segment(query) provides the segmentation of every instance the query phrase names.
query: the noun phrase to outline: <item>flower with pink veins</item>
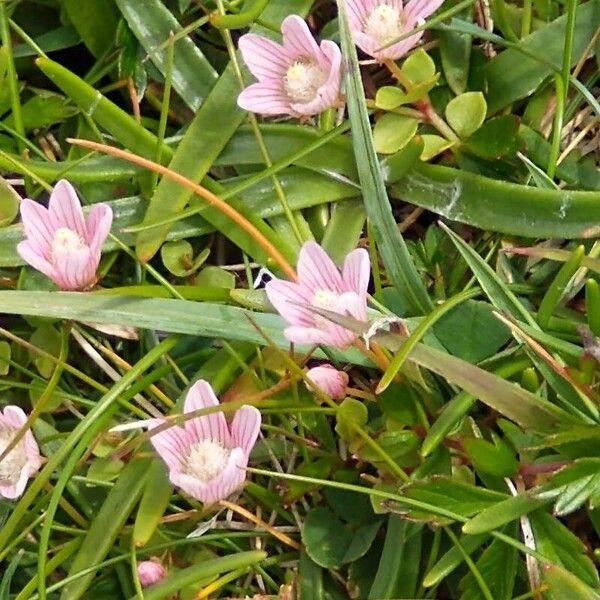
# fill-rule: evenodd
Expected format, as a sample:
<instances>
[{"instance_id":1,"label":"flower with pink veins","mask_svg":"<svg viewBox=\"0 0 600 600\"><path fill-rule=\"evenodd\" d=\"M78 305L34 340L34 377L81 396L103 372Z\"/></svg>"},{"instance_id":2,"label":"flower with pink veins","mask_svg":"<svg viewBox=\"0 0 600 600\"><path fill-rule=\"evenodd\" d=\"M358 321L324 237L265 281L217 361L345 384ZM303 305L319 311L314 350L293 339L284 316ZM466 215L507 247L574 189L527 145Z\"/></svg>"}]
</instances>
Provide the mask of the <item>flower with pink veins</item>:
<instances>
[{"instance_id":1,"label":"flower with pink veins","mask_svg":"<svg viewBox=\"0 0 600 600\"><path fill-rule=\"evenodd\" d=\"M402 0L346 0L349 23L354 43L364 52L381 62L388 60L395 60L403 56L417 44L424 32L417 33L384 49L386 45L420 25L441 6L444 0L410 0L404 5Z\"/></svg>"},{"instance_id":2,"label":"flower with pink veins","mask_svg":"<svg viewBox=\"0 0 600 600\"><path fill-rule=\"evenodd\" d=\"M285 320L291 325L284 330L285 337L291 342L321 344L342 348L349 346L357 337L355 333L314 312L311 307L322 309L351 317L361 321L367 321L367 290L370 273L369 255L365 249L356 249L346 256L341 273L326 252L313 240L304 244L300 252L297 266L298 282L291 282L275 279L266 284L266 293L271 303Z\"/></svg>"},{"instance_id":3,"label":"flower with pink veins","mask_svg":"<svg viewBox=\"0 0 600 600\"><path fill-rule=\"evenodd\" d=\"M250 71L259 81L243 89L238 98L238 105L248 111L265 115L289 115L297 117L315 115L339 104L341 77L341 53L339 48L333 41L325 40L318 45L304 20L295 14L285 18L281 26L283 45L279 44L266 37L251 33L242 36L239 41L239 47L243 58Z\"/></svg>"},{"instance_id":4,"label":"flower with pink veins","mask_svg":"<svg viewBox=\"0 0 600 600\"><path fill-rule=\"evenodd\" d=\"M20 208L21 216L26 239L18 244L17 250L22 259L49 278L62 290L83 290L95 284L97 280L96 272L100 259L102 245L109 233L113 216L111 208L107 204L100 203L93 205L86 220L83 214L81 204L73 187L65 180L60 180L56 185L50 197L48 208L30 199L22 199Z\"/></svg>"},{"instance_id":5,"label":"flower with pink veins","mask_svg":"<svg viewBox=\"0 0 600 600\"><path fill-rule=\"evenodd\" d=\"M14 499L21 496L27 484L28 479L39 470L42 462L38 446L30 430L27 430L24 435L15 446L0 462L0 496L9 499ZM9 404L0 414L0 455L3 453L26 423L27 417L21 408Z\"/></svg>"},{"instance_id":6,"label":"flower with pink veins","mask_svg":"<svg viewBox=\"0 0 600 600\"><path fill-rule=\"evenodd\" d=\"M346 372L337 370L331 364L325 364L309 369L306 376L311 386L315 386L335 400L339 400L345 397L349 378Z\"/></svg>"},{"instance_id":7,"label":"flower with pink veins","mask_svg":"<svg viewBox=\"0 0 600 600\"><path fill-rule=\"evenodd\" d=\"M138 578L142 587L148 587L157 583L166 577L166 570L158 558L152 557L151 559L144 561L137 562L137 572Z\"/></svg>"},{"instance_id":8,"label":"flower with pink veins","mask_svg":"<svg viewBox=\"0 0 600 600\"><path fill-rule=\"evenodd\" d=\"M156 450L168 467L170 481L186 493L207 505L215 503L226 498L243 487L246 477L245 469L248 463L250 453L256 441L261 423L261 414L256 407L245 405L236 412L230 424L228 424L222 411L190 418L181 426L171 426L153 435L150 440ZM220 405L209 383L203 380L199 380L190 388L184 403L184 414ZM150 425L150 431L165 423L163 419L155 419Z\"/></svg>"}]
</instances>

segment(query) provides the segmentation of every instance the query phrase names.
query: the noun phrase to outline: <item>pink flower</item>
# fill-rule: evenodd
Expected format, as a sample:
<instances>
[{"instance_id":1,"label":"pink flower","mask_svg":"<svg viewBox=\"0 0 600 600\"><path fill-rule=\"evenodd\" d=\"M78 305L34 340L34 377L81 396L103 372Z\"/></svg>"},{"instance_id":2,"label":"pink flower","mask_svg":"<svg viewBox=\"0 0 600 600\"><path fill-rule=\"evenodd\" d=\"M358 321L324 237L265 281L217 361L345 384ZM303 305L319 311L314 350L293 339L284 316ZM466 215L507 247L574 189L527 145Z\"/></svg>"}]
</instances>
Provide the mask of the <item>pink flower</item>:
<instances>
[{"instance_id":1,"label":"pink flower","mask_svg":"<svg viewBox=\"0 0 600 600\"><path fill-rule=\"evenodd\" d=\"M30 430L27 430L25 434L12 450L0 462L0 495L8 499L18 498L23 492L30 477L38 471L42 463L38 446ZM0 454L2 454L16 436L17 432L25 425L27 417L21 408L11 405L4 408L3 412L0 412Z\"/></svg>"},{"instance_id":2,"label":"pink flower","mask_svg":"<svg viewBox=\"0 0 600 600\"><path fill-rule=\"evenodd\" d=\"M242 406L236 413L229 426L222 411L188 419L182 427L172 426L154 435L149 439L168 467L170 481L189 495L208 505L226 498L242 487L246 478L245 468L259 432L261 421L260 413L254 406ZM199 380L190 388L184 403L184 414L203 409L219 406L219 402L209 384L203 380ZM164 423L163 419L156 419L150 425L151 430Z\"/></svg>"},{"instance_id":3,"label":"pink flower","mask_svg":"<svg viewBox=\"0 0 600 600\"><path fill-rule=\"evenodd\" d=\"M298 281L294 283L276 279L269 282L266 286L267 297L280 314L291 326L285 329L284 334L290 342L321 344L344 348L351 344L357 337L355 333L313 312L310 307L315 307L350 316L362 321L366 321L367 290L370 271L368 252L363 249L356 249L346 256L341 274L331 259L321 247L313 240L304 244L300 252L297 268L298 274Z\"/></svg>"},{"instance_id":4,"label":"pink flower","mask_svg":"<svg viewBox=\"0 0 600 600\"><path fill-rule=\"evenodd\" d=\"M420 25L441 6L444 0L409 0L404 7L402 0L346 0L348 12L349 23L354 43L367 54L382 62L389 59L395 60L404 55L418 43L424 32L417 33L384 49L379 49Z\"/></svg>"},{"instance_id":5,"label":"pink flower","mask_svg":"<svg viewBox=\"0 0 600 600\"><path fill-rule=\"evenodd\" d=\"M103 203L95 204L90 211L86 222L83 215L81 204L73 187L65 180L61 180L56 185L50 197L48 209L31 199L22 199L20 211L26 239L18 244L17 250L22 259L51 279L62 290L82 290L94 285L97 279L96 272L100 259L102 245L110 230L112 222L112 209Z\"/></svg>"},{"instance_id":6,"label":"pink flower","mask_svg":"<svg viewBox=\"0 0 600 600\"><path fill-rule=\"evenodd\" d=\"M348 384L349 378L346 372L335 369L332 365L325 364L309 370L306 375L311 384L319 388L334 400L338 400L345 397L346 388Z\"/></svg>"},{"instance_id":7,"label":"pink flower","mask_svg":"<svg viewBox=\"0 0 600 600\"><path fill-rule=\"evenodd\" d=\"M339 48L333 41L323 40L319 46L310 32L305 22L298 15L292 15L285 18L282 24L283 46L258 34L246 34L240 38L238 45L249 70L259 80L242 91L238 98L238 105L245 110L265 115L275 115L308 116L317 114L338 104L340 93L341 71L341 53Z\"/></svg>"},{"instance_id":8,"label":"pink flower","mask_svg":"<svg viewBox=\"0 0 600 600\"><path fill-rule=\"evenodd\" d=\"M142 587L147 587L159 582L166 576L166 571L158 558L154 557L149 560L138 562L137 567L137 574Z\"/></svg>"}]
</instances>

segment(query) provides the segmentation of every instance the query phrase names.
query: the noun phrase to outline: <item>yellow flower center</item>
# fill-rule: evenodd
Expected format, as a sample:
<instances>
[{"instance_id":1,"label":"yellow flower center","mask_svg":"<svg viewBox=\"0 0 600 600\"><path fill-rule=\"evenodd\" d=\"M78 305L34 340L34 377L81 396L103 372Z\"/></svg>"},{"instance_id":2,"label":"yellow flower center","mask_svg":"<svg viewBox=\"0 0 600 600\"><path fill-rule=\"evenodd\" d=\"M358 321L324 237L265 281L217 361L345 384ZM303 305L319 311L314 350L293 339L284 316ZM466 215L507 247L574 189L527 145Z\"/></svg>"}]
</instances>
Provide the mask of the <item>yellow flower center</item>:
<instances>
[{"instance_id":1,"label":"yellow flower center","mask_svg":"<svg viewBox=\"0 0 600 600\"><path fill-rule=\"evenodd\" d=\"M86 245L84 241L78 233L66 227L61 227L56 230L52 241L52 251L53 255L68 254L84 249Z\"/></svg>"},{"instance_id":2,"label":"yellow flower center","mask_svg":"<svg viewBox=\"0 0 600 600\"><path fill-rule=\"evenodd\" d=\"M314 99L318 90L327 80L327 75L314 61L306 60L297 60L288 69L284 81L284 89L289 99L294 102L307 103Z\"/></svg>"},{"instance_id":3,"label":"yellow flower center","mask_svg":"<svg viewBox=\"0 0 600 600\"><path fill-rule=\"evenodd\" d=\"M365 33L376 40L381 46L385 45L399 37L403 34L403 25L401 13L398 9L386 4L381 4L370 12L366 20Z\"/></svg>"},{"instance_id":4,"label":"yellow flower center","mask_svg":"<svg viewBox=\"0 0 600 600\"><path fill-rule=\"evenodd\" d=\"M211 440L201 440L191 447L186 459L185 472L197 478L204 483L210 481L223 472L228 462L232 451Z\"/></svg>"}]
</instances>

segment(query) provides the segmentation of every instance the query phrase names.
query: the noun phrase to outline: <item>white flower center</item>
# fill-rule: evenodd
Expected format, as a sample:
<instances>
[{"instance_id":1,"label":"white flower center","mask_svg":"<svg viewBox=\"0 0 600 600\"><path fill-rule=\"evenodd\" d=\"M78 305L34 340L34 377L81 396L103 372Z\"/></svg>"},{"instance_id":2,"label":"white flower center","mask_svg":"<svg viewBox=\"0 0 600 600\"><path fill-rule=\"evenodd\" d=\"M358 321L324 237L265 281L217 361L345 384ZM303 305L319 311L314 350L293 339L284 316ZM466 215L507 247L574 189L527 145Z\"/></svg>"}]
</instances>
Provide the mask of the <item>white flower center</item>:
<instances>
[{"instance_id":1,"label":"white flower center","mask_svg":"<svg viewBox=\"0 0 600 600\"><path fill-rule=\"evenodd\" d=\"M18 481L21 471L26 464L27 459L22 440L8 454L7 456L0 461L0 484L13 484ZM0 425L0 454L2 454L14 438L16 433L13 429Z\"/></svg>"},{"instance_id":2,"label":"white flower center","mask_svg":"<svg viewBox=\"0 0 600 600\"><path fill-rule=\"evenodd\" d=\"M84 241L78 233L66 227L61 227L56 230L52 241L52 251L53 255L60 255L69 254L80 250L86 247L86 245Z\"/></svg>"},{"instance_id":3,"label":"white flower center","mask_svg":"<svg viewBox=\"0 0 600 600\"><path fill-rule=\"evenodd\" d=\"M312 306L333 312L337 312L336 308L339 295L331 290L317 290L311 302ZM315 325L318 329L325 330L331 325L331 321L325 317L318 314L314 314L314 319Z\"/></svg>"},{"instance_id":4,"label":"white flower center","mask_svg":"<svg viewBox=\"0 0 600 600\"><path fill-rule=\"evenodd\" d=\"M327 80L327 75L318 65L315 61L309 60L297 60L288 69L283 81L285 91L290 100L294 102L308 103L314 99L319 88L325 84Z\"/></svg>"},{"instance_id":5,"label":"white flower center","mask_svg":"<svg viewBox=\"0 0 600 600\"><path fill-rule=\"evenodd\" d=\"M213 441L204 439L198 442L191 447L185 461L185 472L197 478L204 483L210 481L223 472L227 464L232 451Z\"/></svg>"},{"instance_id":6,"label":"white flower center","mask_svg":"<svg viewBox=\"0 0 600 600\"><path fill-rule=\"evenodd\" d=\"M381 4L370 12L366 20L365 33L376 40L382 46L394 40L402 35L403 31L403 25L401 13L398 9L386 4Z\"/></svg>"}]
</instances>

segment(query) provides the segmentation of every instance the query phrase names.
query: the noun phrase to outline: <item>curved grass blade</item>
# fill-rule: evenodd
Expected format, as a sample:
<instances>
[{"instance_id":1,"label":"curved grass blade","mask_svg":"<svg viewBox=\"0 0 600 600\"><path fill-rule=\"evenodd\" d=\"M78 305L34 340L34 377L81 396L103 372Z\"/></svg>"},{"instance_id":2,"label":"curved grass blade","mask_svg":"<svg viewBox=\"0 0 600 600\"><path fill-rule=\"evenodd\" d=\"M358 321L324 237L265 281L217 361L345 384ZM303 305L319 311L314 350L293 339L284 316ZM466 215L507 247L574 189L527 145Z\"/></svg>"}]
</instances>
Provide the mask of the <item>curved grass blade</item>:
<instances>
[{"instance_id":1,"label":"curved grass blade","mask_svg":"<svg viewBox=\"0 0 600 600\"><path fill-rule=\"evenodd\" d=\"M430 311L433 305L395 221L385 187L380 165L375 152L356 51L349 31L344 0L338 0L340 30L343 52L347 61L346 88L349 115L352 126L352 138L355 156L366 209L371 223L375 230L378 244L389 276L394 285L407 297L412 314L425 314Z\"/></svg>"},{"instance_id":2,"label":"curved grass blade","mask_svg":"<svg viewBox=\"0 0 600 600\"><path fill-rule=\"evenodd\" d=\"M483 229L517 236L543 238L592 238L600 235L600 193L588 191L554 190L535 188L493 179L443 166L417 163L403 179L392 184L391 190L394 196L432 211L446 218Z\"/></svg>"}]
</instances>

